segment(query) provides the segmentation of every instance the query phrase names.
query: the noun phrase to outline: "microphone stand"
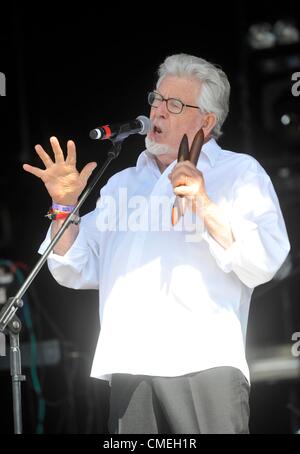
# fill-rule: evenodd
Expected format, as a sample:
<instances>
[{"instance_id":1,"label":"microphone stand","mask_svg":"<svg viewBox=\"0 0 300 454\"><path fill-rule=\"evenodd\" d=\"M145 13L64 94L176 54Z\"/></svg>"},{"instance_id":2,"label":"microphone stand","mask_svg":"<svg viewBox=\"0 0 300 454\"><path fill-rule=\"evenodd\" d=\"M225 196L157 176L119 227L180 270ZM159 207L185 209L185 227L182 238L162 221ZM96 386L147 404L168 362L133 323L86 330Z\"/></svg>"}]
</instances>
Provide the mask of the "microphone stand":
<instances>
[{"instance_id":1,"label":"microphone stand","mask_svg":"<svg viewBox=\"0 0 300 454\"><path fill-rule=\"evenodd\" d=\"M22 326L20 319L16 315L17 310L23 306L22 297L37 275L46 261L50 253L65 231L71 223L76 223L77 213L97 183L112 160L119 156L124 138L119 138L115 140L111 139L112 146L109 150L106 160L91 182L86 188L82 194L73 210L64 222L35 266L14 297L9 298L0 311L0 332L9 335L10 341L10 368L12 383L13 406L14 428L14 434L22 434L22 416L21 393L21 382L27 380L21 371L21 355L19 343L19 336Z\"/></svg>"}]
</instances>

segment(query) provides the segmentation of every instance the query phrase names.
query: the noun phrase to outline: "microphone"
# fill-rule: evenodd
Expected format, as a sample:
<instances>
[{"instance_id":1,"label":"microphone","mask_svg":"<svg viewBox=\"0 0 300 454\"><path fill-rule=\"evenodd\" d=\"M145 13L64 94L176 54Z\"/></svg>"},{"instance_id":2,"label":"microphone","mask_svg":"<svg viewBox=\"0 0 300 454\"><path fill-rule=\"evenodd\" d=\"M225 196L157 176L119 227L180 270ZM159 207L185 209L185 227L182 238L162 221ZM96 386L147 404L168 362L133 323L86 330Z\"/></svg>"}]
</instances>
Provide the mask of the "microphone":
<instances>
[{"instance_id":1,"label":"microphone","mask_svg":"<svg viewBox=\"0 0 300 454\"><path fill-rule=\"evenodd\" d=\"M90 139L99 140L113 139L118 141L123 140L129 136L129 135L136 134L146 135L151 129L151 123L150 119L145 116L141 115L135 119L127 123L118 123L110 125L105 125L94 129L90 131L89 135Z\"/></svg>"}]
</instances>

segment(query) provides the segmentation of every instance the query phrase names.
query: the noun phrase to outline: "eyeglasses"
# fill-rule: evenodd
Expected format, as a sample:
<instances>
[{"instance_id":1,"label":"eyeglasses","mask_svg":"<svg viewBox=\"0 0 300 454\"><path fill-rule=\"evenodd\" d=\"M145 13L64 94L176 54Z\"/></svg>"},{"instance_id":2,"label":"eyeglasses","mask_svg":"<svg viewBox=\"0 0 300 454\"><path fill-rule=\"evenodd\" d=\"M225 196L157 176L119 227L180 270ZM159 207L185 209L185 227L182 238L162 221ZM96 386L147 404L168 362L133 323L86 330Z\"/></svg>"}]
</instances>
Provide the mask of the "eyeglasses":
<instances>
[{"instance_id":1,"label":"eyeglasses","mask_svg":"<svg viewBox=\"0 0 300 454\"><path fill-rule=\"evenodd\" d=\"M153 91L148 93L148 101L149 105L155 108L158 108L164 100L166 102L166 106L168 110L170 113L179 114L181 113L184 107L189 107L199 109L199 108L200 107L191 105L185 104L180 100L175 98L169 98L167 99L163 97L160 93Z\"/></svg>"}]
</instances>

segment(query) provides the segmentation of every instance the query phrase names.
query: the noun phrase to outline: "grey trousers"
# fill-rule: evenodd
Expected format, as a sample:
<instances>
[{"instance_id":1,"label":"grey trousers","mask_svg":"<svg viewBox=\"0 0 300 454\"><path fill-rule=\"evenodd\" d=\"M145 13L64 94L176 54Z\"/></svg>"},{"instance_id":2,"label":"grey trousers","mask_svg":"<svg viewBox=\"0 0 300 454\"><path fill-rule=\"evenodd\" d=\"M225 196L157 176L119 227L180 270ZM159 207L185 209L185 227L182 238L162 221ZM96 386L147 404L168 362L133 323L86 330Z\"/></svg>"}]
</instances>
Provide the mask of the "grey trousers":
<instances>
[{"instance_id":1,"label":"grey trousers","mask_svg":"<svg viewBox=\"0 0 300 454\"><path fill-rule=\"evenodd\" d=\"M239 369L228 367L218 367L212 369L177 377L158 377L121 374L114 374L112 378L110 402L109 429L110 434L236 434L249 433L248 425L249 421L249 383Z\"/></svg>"}]
</instances>

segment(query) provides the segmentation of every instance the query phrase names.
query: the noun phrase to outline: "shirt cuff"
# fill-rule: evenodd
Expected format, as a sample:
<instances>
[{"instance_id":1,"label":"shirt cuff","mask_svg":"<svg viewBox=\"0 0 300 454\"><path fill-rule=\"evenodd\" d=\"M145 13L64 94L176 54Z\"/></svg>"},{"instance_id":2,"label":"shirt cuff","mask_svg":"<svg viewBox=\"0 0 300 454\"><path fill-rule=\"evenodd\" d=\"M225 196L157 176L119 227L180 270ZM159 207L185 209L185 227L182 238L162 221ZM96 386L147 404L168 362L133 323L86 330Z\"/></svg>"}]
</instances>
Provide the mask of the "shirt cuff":
<instances>
[{"instance_id":1,"label":"shirt cuff","mask_svg":"<svg viewBox=\"0 0 300 454\"><path fill-rule=\"evenodd\" d=\"M218 265L224 272L228 273L233 270L233 264L238 260L239 252L245 239L251 231L258 229L257 224L251 221L242 218L237 216L233 216L229 222L234 239L234 242L226 249L217 242L210 234L205 227L203 234L203 239L208 243L209 249L211 253L215 259Z\"/></svg>"},{"instance_id":2,"label":"shirt cuff","mask_svg":"<svg viewBox=\"0 0 300 454\"><path fill-rule=\"evenodd\" d=\"M71 265L73 268L76 263L76 268L80 269L83 261L85 261L86 250L82 247L80 247L82 232L83 229L80 229L78 234L74 242L67 252L63 256L56 254L52 251L50 253L47 260L51 268L55 265L53 264ZM51 242L51 225L47 232L45 239L38 249L38 253L42 255Z\"/></svg>"}]
</instances>

